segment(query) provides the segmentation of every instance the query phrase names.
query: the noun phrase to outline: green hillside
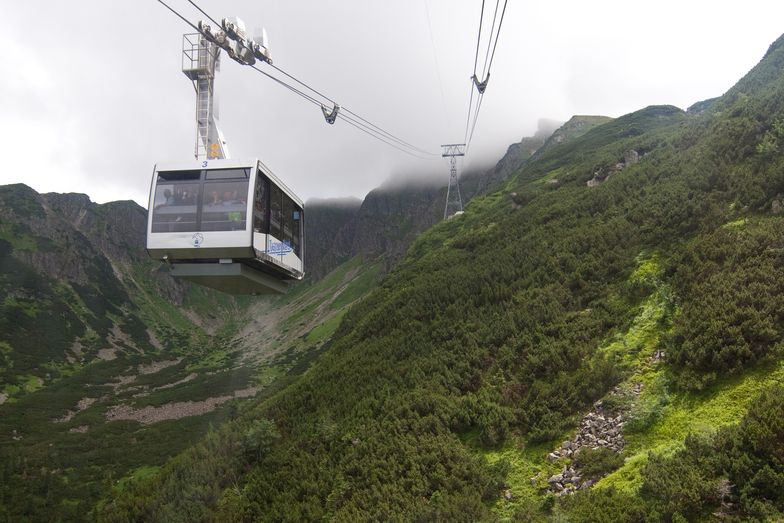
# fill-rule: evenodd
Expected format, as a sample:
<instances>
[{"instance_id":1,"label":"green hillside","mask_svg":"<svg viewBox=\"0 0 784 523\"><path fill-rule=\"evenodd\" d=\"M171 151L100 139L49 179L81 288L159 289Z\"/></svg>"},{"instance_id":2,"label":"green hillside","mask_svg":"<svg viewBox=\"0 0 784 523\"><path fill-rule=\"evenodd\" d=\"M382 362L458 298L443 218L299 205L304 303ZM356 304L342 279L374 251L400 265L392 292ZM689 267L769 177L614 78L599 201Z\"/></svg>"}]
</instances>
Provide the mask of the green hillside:
<instances>
[{"instance_id":1,"label":"green hillside","mask_svg":"<svg viewBox=\"0 0 784 523\"><path fill-rule=\"evenodd\" d=\"M780 519L784 510L784 407L780 387L784 321L784 221L781 214L784 186L784 38L775 43L759 66L705 110L687 113L670 106L650 107L605 123L568 142L548 148L515 174L504 189L473 201L464 216L441 223L418 238L401 264L342 318L329 347L309 371L154 472L126 482L106 499L99 515L105 521L391 520L652 521Z\"/></svg>"},{"instance_id":2,"label":"green hillside","mask_svg":"<svg viewBox=\"0 0 784 523\"><path fill-rule=\"evenodd\" d=\"M172 456L195 444L213 428L237 416L251 398L267 397L304 372L325 349L337 324L350 305L369 290L378 278L378 264L352 258L314 285L302 286L277 299L234 298L173 280L164 266L149 259L144 250L146 211L131 201L97 205L83 195L38 194L25 185L0 186L0 380L0 521L80 521L115 488L122 489L129 479L150 476Z\"/></svg>"}]
</instances>

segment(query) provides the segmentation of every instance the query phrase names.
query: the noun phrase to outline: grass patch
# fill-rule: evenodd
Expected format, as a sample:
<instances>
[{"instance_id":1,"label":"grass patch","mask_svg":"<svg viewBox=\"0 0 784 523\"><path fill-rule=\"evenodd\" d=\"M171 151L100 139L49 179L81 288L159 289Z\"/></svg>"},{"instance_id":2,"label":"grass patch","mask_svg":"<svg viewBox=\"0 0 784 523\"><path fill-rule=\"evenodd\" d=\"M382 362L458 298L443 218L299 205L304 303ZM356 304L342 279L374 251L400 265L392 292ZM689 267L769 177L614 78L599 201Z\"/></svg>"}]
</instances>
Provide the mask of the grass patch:
<instances>
[{"instance_id":1,"label":"grass patch","mask_svg":"<svg viewBox=\"0 0 784 523\"><path fill-rule=\"evenodd\" d=\"M616 357L626 371L640 366L646 358L650 357L658 344L660 335L668 322L672 305L672 297L670 288L663 282L661 277L663 272L661 259L657 253L647 257L644 253L637 257L638 266L630 276L629 283L632 291L643 292L648 290L648 295L641 304L639 310L627 332L618 335L608 344L598 349Z\"/></svg>"},{"instance_id":2,"label":"grass patch","mask_svg":"<svg viewBox=\"0 0 784 523\"><path fill-rule=\"evenodd\" d=\"M324 341L332 335L339 325L346 312L345 309L338 312L330 318L313 329L306 335L305 341L308 343L316 343Z\"/></svg>"},{"instance_id":3,"label":"grass patch","mask_svg":"<svg viewBox=\"0 0 784 523\"><path fill-rule=\"evenodd\" d=\"M722 226L723 228L730 229L737 228L741 228L747 225L749 221L748 218L744 217L727 223Z\"/></svg>"},{"instance_id":4,"label":"grass patch","mask_svg":"<svg viewBox=\"0 0 784 523\"><path fill-rule=\"evenodd\" d=\"M598 488L614 487L621 490L636 490L641 484L641 471L647 461L647 454L652 451L658 454L670 454L681 448L684 440L689 434L708 433L727 425L738 423L753 401L770 385L784 381L784 364L779 363L758 368L742 376L724 379L709 389L698 393L671 393L668 403L662 407L658 419L642 432L625 434L627 459L623 467L596 483ZM664 369L658 369L644 376L646 384L639 399L642 403L652 396L657 399L666 389L667 377Z\"/></svg>"},{"instance_id":5,"label":"grass patch","mask_svg":"<svg viewBox=\"0 0 784 523\"><path fill-rule=\"evenodd\" d=\"M337 297L330 305L330 309L337 310L350 304L367 294L376 284L378 280L381 266L379 262L367 267L349 283L349 284Z\"/></svg>"},{"instance_id":6,"label":"grass patch","mask_svg":"<svg viewBox=\"0 0 784 523\"><path fill-rule=\"evenodd\" d=\"M546 459L548 453L552 451L554 443L550 442L527 445L522 438L513 438L500 449L482 450L481 453L492 467L502 462L506 463L508 472L506 478L507 487L512 493L512 499L508 501L502 497L493 505L492 509L494 514L502 521L511 521L537 519L544 519L543 505L548 495L546 491L548 486L547 479L562 470L565 462L561 461L551 463Z\"/></svg>"},{"instance_id":7,"label":"grass patch","mask_svg":"<svg viewBox=\"0 0 784 523\"><path fill-rule=\"evenodd\" d=\"M0 224L0 239L4 240L10 243L14 250L27 251L38 251L38 243L35 237L25 233L19 225L15 225L6 223L4 224Z\"/></svg>"},{"instance_id":8,"label":"grass patch","mask_svg":"<svg viewBox=\"0 0 784 523\"><path fill-rule=\"evenodd\" d=\"M12 309L17 309L30 318L35 319L38 315L40 311L37 303L32 300L20 300L12 296L7 296L3 302L3 306Z\"/></svg>"}]
</instances>

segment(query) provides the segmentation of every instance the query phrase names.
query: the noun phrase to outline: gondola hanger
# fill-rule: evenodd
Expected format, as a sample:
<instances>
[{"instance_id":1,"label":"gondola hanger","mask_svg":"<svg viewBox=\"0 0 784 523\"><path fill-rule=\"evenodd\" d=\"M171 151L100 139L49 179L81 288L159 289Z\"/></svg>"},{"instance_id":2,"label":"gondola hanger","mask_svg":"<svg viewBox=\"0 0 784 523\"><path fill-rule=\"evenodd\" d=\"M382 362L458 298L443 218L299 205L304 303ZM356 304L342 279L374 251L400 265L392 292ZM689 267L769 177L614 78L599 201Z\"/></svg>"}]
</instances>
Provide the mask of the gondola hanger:
<instances>
[{"instance_id":1,"label":"gondola hanger","mask_svg":"<svg viewBox=\"0 0 784 523\"><path fill-rule=\"evenodd\" d=\"M338 114L340 110L340 104L334 103L332 110L327 109L324 105L321 105L321 108L326 121L330 125L334 124L337 118Z\"/></svg>"},{"instance_id":2,"label":"gondola hanger","mask_svg":"<svg viewBox=\"0 0 784 523\"><path fill-rule=\"evenodd\" d=\"M487 86L489 79L489 73L488 73L484 81L480 82L475 74L471 77L479 93L479 94L483 94Z\"/></svg>"}]
</instances>

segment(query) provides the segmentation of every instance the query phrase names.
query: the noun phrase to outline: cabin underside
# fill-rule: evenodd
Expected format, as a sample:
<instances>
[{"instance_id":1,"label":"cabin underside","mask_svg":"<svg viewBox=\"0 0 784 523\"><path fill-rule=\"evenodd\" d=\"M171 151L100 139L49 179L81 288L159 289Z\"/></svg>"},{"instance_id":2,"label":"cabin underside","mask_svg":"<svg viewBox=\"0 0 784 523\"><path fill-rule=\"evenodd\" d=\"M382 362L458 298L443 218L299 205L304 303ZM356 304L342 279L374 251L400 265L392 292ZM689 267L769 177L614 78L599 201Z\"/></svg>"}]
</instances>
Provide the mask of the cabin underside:
<instances>
[{"instance_id":1,"label":"cabin underside","mask_svg":"<svg viewBox=\"0 0 784 523\"><path fill-rule=\"evenodd\" d=\"M283 294L287 292L288 286L286 282L237 262L227 263L185 263L180 262L172 264L171 271L172 276L186 280L230 294L236 295L241 294L255 295L264 294Z\"/></svg>"}]
</instances>

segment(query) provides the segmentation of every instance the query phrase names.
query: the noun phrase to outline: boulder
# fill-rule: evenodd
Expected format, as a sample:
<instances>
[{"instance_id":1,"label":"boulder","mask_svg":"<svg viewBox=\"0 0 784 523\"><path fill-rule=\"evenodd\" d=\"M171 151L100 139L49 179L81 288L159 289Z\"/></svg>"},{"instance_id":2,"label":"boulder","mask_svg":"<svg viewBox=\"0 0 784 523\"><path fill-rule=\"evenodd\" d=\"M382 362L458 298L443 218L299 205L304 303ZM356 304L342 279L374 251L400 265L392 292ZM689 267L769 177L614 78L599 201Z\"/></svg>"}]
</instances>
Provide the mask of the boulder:
<instances>
[{"instance_id":1,"label":"boulder","mask_svg":"<svg viewBox=\"0 0 784 523\"><path fill-rule=\"evenodd\" d=\"M635 165L640 160L640 156L638 152L634 149L630 149L624 153L624 162L625 166Z\"/></svg>"}]
</instances>

